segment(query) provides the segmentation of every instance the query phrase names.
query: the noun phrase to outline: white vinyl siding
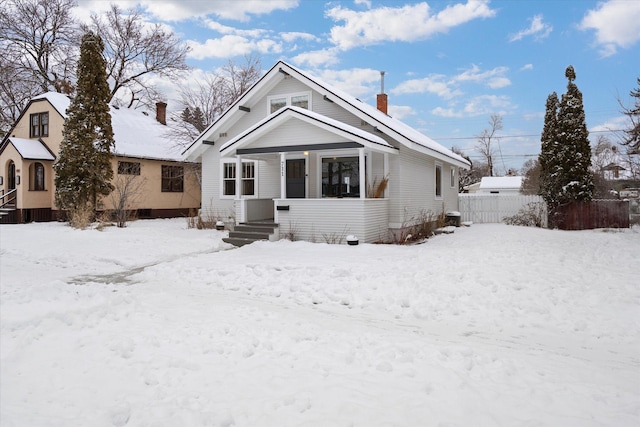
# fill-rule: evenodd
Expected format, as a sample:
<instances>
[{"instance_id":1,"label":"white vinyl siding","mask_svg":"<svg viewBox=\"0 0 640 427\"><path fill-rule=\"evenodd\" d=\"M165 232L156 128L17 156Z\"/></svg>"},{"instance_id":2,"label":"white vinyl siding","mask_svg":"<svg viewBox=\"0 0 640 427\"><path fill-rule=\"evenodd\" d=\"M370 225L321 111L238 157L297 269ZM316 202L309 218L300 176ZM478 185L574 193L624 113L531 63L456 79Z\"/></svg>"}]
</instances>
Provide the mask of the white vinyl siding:
<instances>
[{"instance_id":1,"label":"white vinyl siding","mask_svg":"<svg viewBox=\"0 0 640 427\"><path fill-rule=\"evenodd\" d=\"M362 243L372 243L386 240L388 236L388 222L387 215L388 199L348 199L277 199L275 204L289 206L289 211L276 211L276 220L280 225L280 232L282 236L294 231L298 239L325 243L329 240L343 238L342 243L346 243L345 239L347 235L355 235Z\"/></svg>"}]
</instances>

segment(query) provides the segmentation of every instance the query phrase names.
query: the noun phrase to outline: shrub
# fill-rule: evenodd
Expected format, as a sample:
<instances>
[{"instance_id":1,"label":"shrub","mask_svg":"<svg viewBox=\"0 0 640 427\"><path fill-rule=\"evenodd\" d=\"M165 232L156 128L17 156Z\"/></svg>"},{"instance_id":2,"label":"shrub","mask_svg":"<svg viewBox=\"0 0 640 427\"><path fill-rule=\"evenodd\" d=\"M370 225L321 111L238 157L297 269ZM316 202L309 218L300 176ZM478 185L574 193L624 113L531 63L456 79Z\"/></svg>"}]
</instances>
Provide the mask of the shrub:
<instances>
[{"instance_id":1,"label":"shrub","mask_svg":"<svg viewBox=\"0 0 640 427\"><path fill-rule=\"evenodd\" d=\"M517 214L512 216L506 217L502 221L509 225L528 226L543 227L545 222L546 214L547 216L545 203L539 202L532 202L521 208Z\"/></svg>"}]
</instances>

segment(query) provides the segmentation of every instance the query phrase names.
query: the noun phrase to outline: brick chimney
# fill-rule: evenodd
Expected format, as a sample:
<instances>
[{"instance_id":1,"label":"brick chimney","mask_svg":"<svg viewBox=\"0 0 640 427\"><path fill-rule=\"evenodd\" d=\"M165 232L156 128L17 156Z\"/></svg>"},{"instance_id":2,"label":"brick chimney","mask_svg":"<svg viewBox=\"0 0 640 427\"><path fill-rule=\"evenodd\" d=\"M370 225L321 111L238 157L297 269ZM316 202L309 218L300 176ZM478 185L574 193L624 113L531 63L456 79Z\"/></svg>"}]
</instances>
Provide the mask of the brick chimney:
<instances>
[{"instance_id":1,"label":"brick chimney","mask_svg":"<svg viewBox=\"0 0 640 427\"><path fill-rule=\"evenodd\" d=\"M377 96L377 109L384 113L384 114L388 114L388 97L386 93L384 93L384 79L385 71L380 71L381 77L381 90L379 94Z\"/></svg>"},{"instance_id":2,"label":"brick chimney","mask_svg":"<svg viewBox=\"0 0 640 427\"><path fill-rule=\"evenodd\" d=\"M166 125L166 111L167 103L163 102L157 102L156 105L156 120L160 123L164 125Z\"/></svg>"}]
</instances>

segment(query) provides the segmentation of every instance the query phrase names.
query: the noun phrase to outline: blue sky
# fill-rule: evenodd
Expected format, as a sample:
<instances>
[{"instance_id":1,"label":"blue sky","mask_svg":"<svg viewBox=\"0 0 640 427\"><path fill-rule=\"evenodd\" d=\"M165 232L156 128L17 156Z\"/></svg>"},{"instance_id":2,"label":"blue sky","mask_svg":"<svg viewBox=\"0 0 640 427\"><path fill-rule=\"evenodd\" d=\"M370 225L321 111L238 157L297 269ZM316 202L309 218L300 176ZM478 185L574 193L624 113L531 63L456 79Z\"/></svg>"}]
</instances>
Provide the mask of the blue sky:
<instances>
[{"instance_id":1,"label":"blue sky","mask_svg":"<svg viewBox=\"0 0 640 427\"><path fill-rule=\"evenodd\" d=\"M524 161L539 153L545 102L551 92L564 93L566 87L565 68L573 64L577 75L576 83L583 94L587 122L593 143L598 135L616 136L603 131L622 128L625 124L618 101L629 102L629 91L637 87L636 80L640 75L640 0L613 0L602 2L585 0L511 1L452 0L448 1L363 0L347 1L295 0L198 1L194 0L124 0L115 2L122 7L139 7L149 21L165 24L193 47L187 63L194 68L186 78L195 80L205 72L214 71L230 60L242 63L244 55L258 54L266 71L280 58L312 73L375 106L375 96L380 90L380 71L385 70L385 90L389 95L389 112L447 147L456 146L476 160L476 136L489 126L488 121L492 113L502 114L504 127L499 133L499 149L496 170L499 175L509 168L520 168ZM102 0L80 0L80 13L99 12L110 3ZM168 83L164 82L170 106L177 107L177 100Z\"/></svg>"}]
</instances>

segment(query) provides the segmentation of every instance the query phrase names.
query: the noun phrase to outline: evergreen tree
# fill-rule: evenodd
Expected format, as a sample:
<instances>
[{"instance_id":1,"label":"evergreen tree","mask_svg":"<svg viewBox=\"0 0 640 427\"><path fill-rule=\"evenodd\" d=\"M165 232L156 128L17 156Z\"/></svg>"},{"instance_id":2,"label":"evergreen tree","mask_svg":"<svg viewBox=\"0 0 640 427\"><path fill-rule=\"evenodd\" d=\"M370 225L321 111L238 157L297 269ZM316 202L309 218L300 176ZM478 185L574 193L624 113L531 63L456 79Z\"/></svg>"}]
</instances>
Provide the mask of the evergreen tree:
<instances>
[{"instance_id":1,"label":"evergreen tree","mask_svg":"<svg viewBox=\"0 0 640 427\"><path fill-rule=\"evenodd\" d=\"M629 117L630 121L629 129L625 130L627 135L623 143L629 147L629 152L633 154L640 154L640 77L637 79L638 87L630 92L631 97L635 98L634 106L629 108L624 108L623 113Z\"/></svg>"},{"instance_id":2,"label":"evergreen tree","mask_svg":"<svg viewBox=\"0 0 640 427\"><path fill-rule=\"evenodd\" d=\"M104 45L101 38L90 31L82 37L79 61L77 71L77 92L68 109L63 131L63 139L55 166L56 203L61 209L72 211L89 208L97 210L99 197L107 195L114 189L110 181L113 176L111 149L114 145L114 141L108 102L111 96L107 80L105 59L102 55Z\"/></svg>"},{"instance_id":3,"label":"evergreen tree","mask_svg":"<svg viewBox=\"0 0 640 427\"><path fill-rule=\"evenodd\" d=\"M570 65L566 70L565 75L568 80L567 90L558 104L557 95L553 92L547 99L544 127L541 140L542 144L540 159L541 171L541 193L545 200L551 208L574 201L588 201L592 199L594 187L593 176L590 170L591 160L591 153L581 93L574 82L576 77L574 68Z\"/></svg>"},{"instance_id":4,"label":"evergreen tree","mask_svg":"<svg viewBox=\"0 0 640 427\"><path fill-rule=\"evenodd\" d=\"M539 157L540 173L540 194L549 206L556 205L556 196L559 192L557 181L559 174L557 159L558 138L557 137L557 118L559 102L556 92L554 92L548 96L546 103L546 108L543 131L541 137L541 153Z\"/></svg>"},{"instance_id":5,"label":"evergreen tree","mask_svg":"<svg viewBox=\"0 0 640 427\"><path fill-rule=\"evenodd\" d=\"M193 113L191 124L200 132L204 131L206 127L205 123L205 119L202 111L199 106L196 106Z\"/></svg>"}]
</instances>

